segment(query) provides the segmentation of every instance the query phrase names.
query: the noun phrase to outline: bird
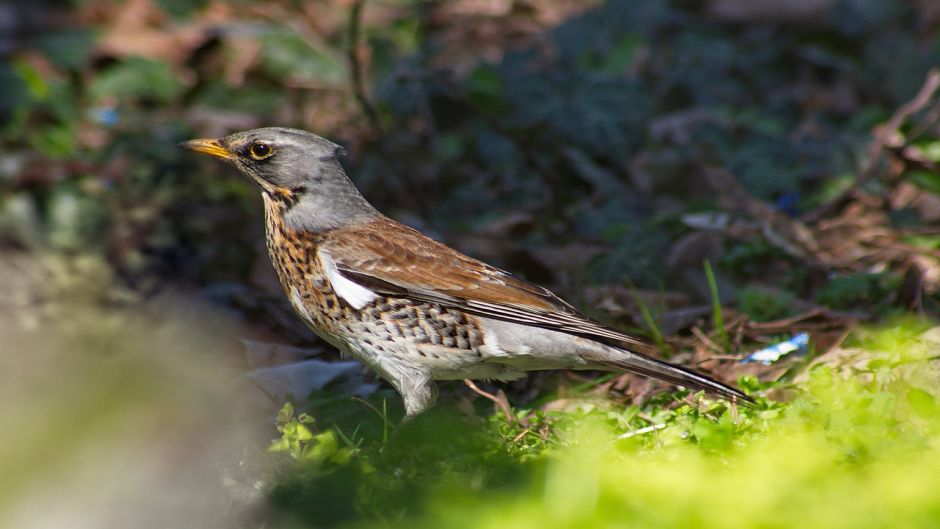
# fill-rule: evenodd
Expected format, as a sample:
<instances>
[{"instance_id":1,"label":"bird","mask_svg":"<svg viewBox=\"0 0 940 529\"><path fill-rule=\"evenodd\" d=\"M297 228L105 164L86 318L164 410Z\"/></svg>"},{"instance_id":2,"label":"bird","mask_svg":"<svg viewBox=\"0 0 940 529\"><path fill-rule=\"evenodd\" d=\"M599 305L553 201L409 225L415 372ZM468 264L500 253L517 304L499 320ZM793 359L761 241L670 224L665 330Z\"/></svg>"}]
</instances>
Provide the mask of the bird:
<instances>
[{"instance_id":1,"label":"bird","mask_svg":"<svg viewBox=\"0 0 940 529\"><path fill-rule=\"evenodd\" d=\"M736 402L750 403L754 400L743 392L690 369L655 358L655 346L591 319L550 291L462 253L380 213L365 199L341 166L342 147L313 133L293 128L269 127L234 133L217 139L192 139L178 146L226 161L260 188L265 214L266 247L280 283L296 314L322 339L368 367L390 383L403 398L405 421L433 407L438 396L436 381L476 379L506 381L517 379L534 370L563 369L632 372Z\"/></svg>"}]
</instances>

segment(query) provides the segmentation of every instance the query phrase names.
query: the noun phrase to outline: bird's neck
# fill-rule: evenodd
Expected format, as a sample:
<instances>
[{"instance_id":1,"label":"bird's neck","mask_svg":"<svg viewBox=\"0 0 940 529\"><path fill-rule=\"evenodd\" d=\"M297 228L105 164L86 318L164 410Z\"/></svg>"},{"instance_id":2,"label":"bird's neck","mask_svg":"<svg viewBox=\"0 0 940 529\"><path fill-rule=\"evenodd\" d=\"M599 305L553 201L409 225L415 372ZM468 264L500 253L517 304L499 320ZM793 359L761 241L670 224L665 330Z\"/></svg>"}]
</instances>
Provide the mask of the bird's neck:
<instances>
[{"instance_id":1,"label":"bird's neck","mask_svg":"<svg viewBox=\"0 0 940 529\"><path fill-rule=\"evenodd\" d=\"M270 221L276 219L286 229L293 231L319 233L376 219L383 217L359 192L348 179L344 182L329 184L324 181L313 183L314 189L305 188L289 191L277 192L263 191L266 215Z\"/></svg>"}]
</instances>

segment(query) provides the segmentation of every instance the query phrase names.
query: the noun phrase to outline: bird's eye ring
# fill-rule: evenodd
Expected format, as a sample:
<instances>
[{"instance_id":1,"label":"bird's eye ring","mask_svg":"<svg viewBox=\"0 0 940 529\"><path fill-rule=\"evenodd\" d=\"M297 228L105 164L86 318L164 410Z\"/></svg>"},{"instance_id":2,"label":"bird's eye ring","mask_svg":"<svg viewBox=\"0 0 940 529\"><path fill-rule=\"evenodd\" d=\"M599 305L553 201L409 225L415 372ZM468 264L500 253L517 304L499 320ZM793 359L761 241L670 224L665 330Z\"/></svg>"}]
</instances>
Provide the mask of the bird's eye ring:
<instances>
[{"instance_id":1,"label":"bird's eye ring","mask_svg":"<svg viewBox=\"0 0 940 529\"><path fill-rule=\"evenodd\" d=\"M271 156L274 152L273 148L269 145L265 143L261 142L256 142L251 145L249 151L249 155L256 160L262 160L267 158Z\"/></svg>"}]
</instances>

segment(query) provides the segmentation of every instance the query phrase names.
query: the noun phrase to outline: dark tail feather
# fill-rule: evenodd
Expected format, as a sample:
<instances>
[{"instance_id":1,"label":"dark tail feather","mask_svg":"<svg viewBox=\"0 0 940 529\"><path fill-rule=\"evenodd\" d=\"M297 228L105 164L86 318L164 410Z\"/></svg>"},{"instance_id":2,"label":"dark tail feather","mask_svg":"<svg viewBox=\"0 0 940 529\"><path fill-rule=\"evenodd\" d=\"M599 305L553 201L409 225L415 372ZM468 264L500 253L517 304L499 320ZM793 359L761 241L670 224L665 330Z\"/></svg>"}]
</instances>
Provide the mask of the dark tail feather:
<instances>
[{"instance_id":1,"label":"dark tail feather","mask_svg":"<svg viewBox=\"0 0 940 529\"><path fill-rule=\"evenodd\" d=\"M594 362L606 366L642 375L661 380L698 391L700 390L717 397L724 398L733 402L741 402L747 404L755 404L754 399L740 391L736 389L686 368L643 355L623 350L624 354L623 358L609 359L589 358Z\"/></svg>"}]
</instances>

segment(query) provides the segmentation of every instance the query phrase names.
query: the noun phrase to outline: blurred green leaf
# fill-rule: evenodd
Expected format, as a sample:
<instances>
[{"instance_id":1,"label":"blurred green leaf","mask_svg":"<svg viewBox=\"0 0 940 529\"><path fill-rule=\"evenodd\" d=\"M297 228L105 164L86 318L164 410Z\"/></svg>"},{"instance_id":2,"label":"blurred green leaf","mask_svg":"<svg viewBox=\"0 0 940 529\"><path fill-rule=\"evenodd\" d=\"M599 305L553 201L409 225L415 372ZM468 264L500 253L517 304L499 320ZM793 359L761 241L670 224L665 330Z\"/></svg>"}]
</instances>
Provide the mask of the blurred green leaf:
<instances>
[{"instance_id":1,"label":"blurred green leaf","mask_svg":"<svg viewBox=\"0 0 940 529\"><path fill-rule=\"evenodd\" d=\"M34 100L43 100L48 97L50 90L49 86L46 81L38 71L30 65L24 61L18 61L14 63L14 69L27 88L30 95Z\"/></svg>"},{"instance_id":2,"label":"blurred green leaf","mask_svg":"<svg viewBox=\"0 0 940 529\"><path fill-rule=\"evenodd\" d=\"M234 87L220 79L212 79L199 88L193 95L194 105L200 105L219 110L224 114L230 114L240 112L248 113L252 115L267 115L275 112L285 104L286 95L282 90L274 91L268 86L261 86L253 85Z\"/></svg>"},{"instance_id":3,"label":"blurred green leaf","mask_svg":"<svg viewBox=\"0 0 940 529\"><path fill-rule=\"evenodd\" d=\"M776 290L770 291L748 288L739 290L740 310L747 314L753 321L764 322L784 318L793 314L793 305L794 297L790 292Z\"/></svg>"},{"instance_id":4,"label":"blurred green leaf","mask_svg":"<svg viewBox=\"0 0 940 529\"><path fill-rule=\"evenodd\" d=\"M340 51L332 49L325 44L307 40L293 31L268 29L261 34L262 47L262 59L260 65L262 69L279 80L290 80L294 82L306 82L327 86L342 86L347 82L348 76L347 65Z\"/></svg>"},{"instance_id":5,"label":"blurred green leaf","mask_svg":"<svg viewBox=\"0 0 940 529\"><path fill-rule=\"evenodd\" d=\"M57 67L77 70L86 66L91 58L91 53L96 37L95 31L84 28L77 28L41 35L36 42L36 47Z\"/></svg>"},{"instance_id":6,"label":"blurred green leaf","mask_svg":"<svg viewBox=\"0 0 940 529\"><path fill-rule=\"evenodd\" d=\"M637 34L630 34L621 39L618 43L611 47L603 56L599 66L601 71L613 74L623 74L627 72L635 62L638 52L644 44L641 36Z\"/></svg>"},{"instance_id":7,"label":"blurred green leaf","mask_svg":"<svg viewBox=\"0 0 940 529\"><path fill-rule=\"evenodd\" d=\"M63 123L61 124L54 124L34 130L30 135L30 143L41 153L52 158L65 158L74 154L76 143L74 123Z\"/></svg>"},{"instance_id":8,"label":"blurred green leaf","mask_svg":"<svg viewBox=\"0 0 940 529\"><path fill-rule=\"evenodd\" d=\"M937 400L931 393L919 388L912 388L907 391L906 397L914 412L919 416L926 419L931 419L937 416L938 408Z\"/></svg>"},{"instance_id":9,"label":"blurred green leaf","mask_svg":"<svg viewBox=\"0 0 940 529\"><path fill-rule=\"evenodd\" d=\"M900 284L900 279L891 273L859 273L831 278L816 296L817 301L832 308L841 309L848 309L857 307L860 303L873 304L878 302L885 296L896 289Z\"/></svg>"},{"instance_id":10,"label":"blurred green leaf","mask_svg":"<svg viewBox=\"0 0 940 529\"><path fill-rule=\"evenodd\" d=\"M922 171L916 171L908 174L907 176L913 183L925 190L935 194L940 195L940 174L932 172Z\"/></svg>"},{"instance_id":11,"label":"blurred green leaf","mask_svg":"<svg viewBox=\"0 0 940 529\"><path fill-rule=\"evenodd\" d=\"M106 98L111 97L121 100L146 99L166 103L172 100L183 92L184 86L172 69L169 64L144 58L133 57L108 67L95 78L90 87L91 94L99 101Z\"/></svg>"},{"instance_id":12,"label":"blurred green leaf","mask_svg":"<svg viewBox=\"0 0 940 529\"><path fill-rule=\"evenodd\" d=\"M156 3L168 13L177 17L185 17L205 8L209 0L156 0Z\"/></svg>"},{"instance_id":13,"label":"blurred green leaf","mask_svg":"<svg viewBox=\"0 0 940 529\"><path fill-rule=\"evenodd\" d=\"M465 83L468 99L481 111L490 114L497 114L509 110L508 104L505 98L505 89L503 83L503 79L495 68L486 64L481 64L466 79Z\"/></svg>"}]
</instances>

